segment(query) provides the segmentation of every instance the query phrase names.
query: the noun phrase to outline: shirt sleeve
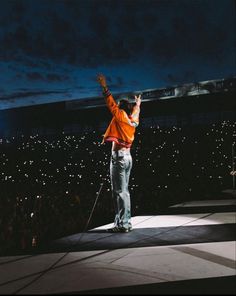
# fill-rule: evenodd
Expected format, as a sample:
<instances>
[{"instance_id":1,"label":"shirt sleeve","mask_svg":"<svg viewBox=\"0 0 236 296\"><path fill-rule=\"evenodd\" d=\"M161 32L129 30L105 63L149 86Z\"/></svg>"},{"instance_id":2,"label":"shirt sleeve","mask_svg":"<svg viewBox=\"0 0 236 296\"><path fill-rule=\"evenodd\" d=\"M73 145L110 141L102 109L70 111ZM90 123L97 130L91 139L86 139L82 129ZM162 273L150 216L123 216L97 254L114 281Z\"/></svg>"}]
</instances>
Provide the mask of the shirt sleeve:
<instances>
[{"instance_id":1,"label":"shirt sleeve","mask_svg":"<svg viewBox=\"0 0 236 296\"><path fill-rule=\"evenodd\" d=\"M126 123L130 123L130 120L128 116L125 111L124 111L120 109L119 108L112 95L108 89L107 90L103 92L104 96L105 96L106 104L108 108L114 117L119 121L126 122Z\"/></svg>"}]
</instances>

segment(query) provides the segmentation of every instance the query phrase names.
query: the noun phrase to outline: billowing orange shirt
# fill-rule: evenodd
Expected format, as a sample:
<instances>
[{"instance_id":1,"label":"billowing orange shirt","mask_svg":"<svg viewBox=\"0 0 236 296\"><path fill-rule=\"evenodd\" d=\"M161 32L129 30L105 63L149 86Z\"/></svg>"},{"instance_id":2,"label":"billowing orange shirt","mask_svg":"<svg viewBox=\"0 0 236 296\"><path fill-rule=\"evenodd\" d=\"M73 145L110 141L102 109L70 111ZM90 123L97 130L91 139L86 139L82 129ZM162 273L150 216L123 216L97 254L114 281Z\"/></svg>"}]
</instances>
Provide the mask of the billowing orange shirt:
<instances>
[{"instance_id":1,"label":"billowing orange shirt","mask_svg":"<svg viewBox=\"0 0 236 296\"><path fill-rule=\"evenodd\" d=\"M135 130L139 123L139 119L140 107L136 104L131 115L129 117L124 110L120 109L119 108L113 97L109 91L106 91L105 96L107 106L112 113L113 117L103 137L103 142L101 143L108 142L115 142L120 145L128 148L131 147L132 143L134 139Z\"/></svg>"}]
</instances>

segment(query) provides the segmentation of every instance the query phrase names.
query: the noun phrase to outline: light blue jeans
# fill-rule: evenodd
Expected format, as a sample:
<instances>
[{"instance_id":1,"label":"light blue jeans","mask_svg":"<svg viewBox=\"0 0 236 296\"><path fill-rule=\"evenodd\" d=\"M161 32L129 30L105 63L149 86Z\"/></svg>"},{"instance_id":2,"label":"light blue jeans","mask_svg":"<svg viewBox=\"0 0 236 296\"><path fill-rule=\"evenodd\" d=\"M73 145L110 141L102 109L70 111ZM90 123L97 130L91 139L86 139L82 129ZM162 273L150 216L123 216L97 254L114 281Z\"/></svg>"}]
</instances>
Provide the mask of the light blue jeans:
<instances>
[{"instance_id":1,"label":"light blue jeans","mask_svg":"<svg viewBox=\"0 0 236 296\"><path fill-rule=\"evenodd\" d=\"M115 214L114 226L127 228L131 227L131 206L130 195L128 187L129 183L129 179L132 166L132 157L129 151L118 150L120 151L112 151L111 159L110 164L110 173L112 194L114 202Z\"/></svg>"}]
</instances>

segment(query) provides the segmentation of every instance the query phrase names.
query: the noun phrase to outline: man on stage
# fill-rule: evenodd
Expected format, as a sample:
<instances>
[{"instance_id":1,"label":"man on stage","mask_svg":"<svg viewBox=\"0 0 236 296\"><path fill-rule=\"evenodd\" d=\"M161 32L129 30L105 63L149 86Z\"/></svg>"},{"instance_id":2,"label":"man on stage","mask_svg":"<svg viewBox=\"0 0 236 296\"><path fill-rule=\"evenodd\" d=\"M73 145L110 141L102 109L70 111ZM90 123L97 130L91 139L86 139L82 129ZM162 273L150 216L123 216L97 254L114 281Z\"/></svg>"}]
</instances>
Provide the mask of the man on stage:
<instances>
[{"instance_id":1,"label":"man on stage","mask_svg":"<svg viewBox=\"0 0 236 296\"><path fill-rule=\"evenodd\" d=\"M119 104L116 103L107 86L105 75L99 74L98 77L98 81L102 87L104 96L106 101L106 104L113 116L113 117L104 135L103 142L112 142L112 146L110 166L110 173L112 194L115 202L115 212L114 227L107 230L112 233L121 232L128 232L132 230L131 217L131 208L130 195L128 187L130 174L132 166L132 157L130 151L131 146L133 142L136 128L139 123L139 119L141 100L141 95L137 96L135 94L135 104L130 102L126 99L124 100L120 100Z\"/></svg>"}]
</instances>

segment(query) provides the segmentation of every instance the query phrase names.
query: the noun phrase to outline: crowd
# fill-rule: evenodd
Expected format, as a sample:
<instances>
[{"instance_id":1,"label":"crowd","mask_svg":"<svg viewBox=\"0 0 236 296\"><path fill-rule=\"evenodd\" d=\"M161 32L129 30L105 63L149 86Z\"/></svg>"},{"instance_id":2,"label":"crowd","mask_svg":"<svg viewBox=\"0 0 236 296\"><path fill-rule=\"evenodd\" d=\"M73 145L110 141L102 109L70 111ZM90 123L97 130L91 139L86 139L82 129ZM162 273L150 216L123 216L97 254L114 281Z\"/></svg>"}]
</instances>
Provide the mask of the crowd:
<instances>
[{"instance_id":1,"label":"crowd","mask_svg":"<svg viewBox=\"0 0 236 296\"><path fill-rule=\"evenodd\" d=\"M56 238L83 231L86 224L101 184L103 184L102 190L88 228L112 222L114 216L109 177L110 145L102 143L102 131L94 130L71 134L63 132L55 135L40 135L36 134L29 136L23 135L0 139L0 255L15 253L23 253ZM148 127L140 125L137 129L134 143L131 151L133 158L133 165L130 182L130 189L132 205L132 216L146 214L156 214L170 205L185 201L204 199L217 199L223 189L232 188L232 145L235 140L235 122L230 120L208 125L201 125L161 127L154 124Z\"/></svg>"}]
</instances>

